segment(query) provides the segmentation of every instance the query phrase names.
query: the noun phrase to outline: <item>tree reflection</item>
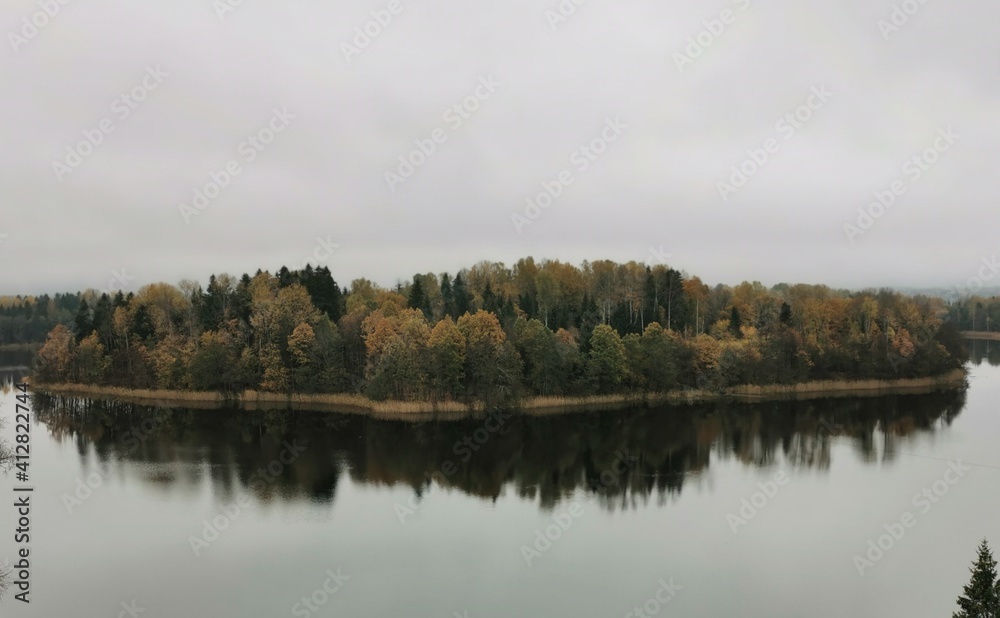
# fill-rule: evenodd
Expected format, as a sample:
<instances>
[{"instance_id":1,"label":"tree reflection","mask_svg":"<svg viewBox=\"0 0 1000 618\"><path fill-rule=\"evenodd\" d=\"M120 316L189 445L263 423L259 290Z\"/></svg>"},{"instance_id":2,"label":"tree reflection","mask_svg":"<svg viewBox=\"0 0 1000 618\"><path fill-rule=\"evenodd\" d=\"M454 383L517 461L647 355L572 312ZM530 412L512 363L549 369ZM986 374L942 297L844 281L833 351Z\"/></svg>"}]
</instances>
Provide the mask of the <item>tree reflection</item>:
<instances>
[{"instance_id":1,"label":"tree reflection","mask_svg":"<svg viewBox=\"0 0 1000 618\"><path fill-rule=\"evenodd\" d=\"M965 405L964 391L931 394L756 403L723 403L567 415L487 417L450 421L394 421L320 412L205 410L148 407L131 403L35 395L36 414L56 441L72 441L85 466L122 466L131 462L156 464L142 480L157 487L196 490L206 482L221 501L247 491L263 502L303 499L332 504L342 473L358 484L389 487L408 486L419 498L436 486L495 501L507 491L551 510L577 491L590 494L608 510L637 509L653 500L660 506L678 497L686 482L707 472L713 462L736 461L759 469L781 464L822 471L830 469L834 445L847 443L863 462L889 462L906 443L950 424ZM292 465L281 466L267 483L253 483L255 473L273 466L289 443L306 447Z\"/></svg>"}]
</instances>

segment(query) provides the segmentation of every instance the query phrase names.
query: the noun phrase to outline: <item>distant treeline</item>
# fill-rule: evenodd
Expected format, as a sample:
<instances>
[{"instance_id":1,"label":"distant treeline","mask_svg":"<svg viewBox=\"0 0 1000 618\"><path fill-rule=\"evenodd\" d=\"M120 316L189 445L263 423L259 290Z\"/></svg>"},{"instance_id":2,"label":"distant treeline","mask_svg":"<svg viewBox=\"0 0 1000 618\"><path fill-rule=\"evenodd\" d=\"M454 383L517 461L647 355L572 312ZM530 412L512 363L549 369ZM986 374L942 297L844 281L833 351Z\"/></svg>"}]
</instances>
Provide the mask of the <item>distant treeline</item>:
<instances>
[{"instance_id":1,"label":"distant treeline","mask_svg":"<svg viewBox=\"0 0 1000 618\"><path fill-rule=\"evenodd\" d=\"M740 384L789 384L812 380L912 378L940 374L962 366L967 357L966 347L948 318L950 308L938 298L904 296L888 290L849 293L815 285L779 285L769 289L757 282L712 288L667 266L599 261L575 265L524 258L511 267L485 261L455 275L416 274L411 281L386 290L360 278L343 291L326 267L241 276L213 275L205 289L195 282L147 285L134 294L82 299L70 327L55 326L37 357L36 380L49 383L75 382L143 388L289 392L358 392L376 399L482 401L489 405L507 405L526 395L571 396L693 388L713 390Z\"/></svg>"},{"instance_id":2,"label":"distant treeline","mask_svg":"<svg viewBox=\"0 0 1000 618\"><path fill-rule=\"evenodd\" d=\"M960 331L1000 332L1000 297L968 296L952 302L949 309L949 319Z\"/></svg>"},{"instance_id":3,"label":"distant treeline","mask_svg":"<svg viewBox=\"0 0 1000 618\"><path fill-rule=\"evenodd\" d=\"M36 297L26 296L14 296L0 297L0 345L39 343L45 340L47 334L58 324L69 324L78 310L81 294L57 294L53 297L46 295Z\"/></svg>"}]
</instances>

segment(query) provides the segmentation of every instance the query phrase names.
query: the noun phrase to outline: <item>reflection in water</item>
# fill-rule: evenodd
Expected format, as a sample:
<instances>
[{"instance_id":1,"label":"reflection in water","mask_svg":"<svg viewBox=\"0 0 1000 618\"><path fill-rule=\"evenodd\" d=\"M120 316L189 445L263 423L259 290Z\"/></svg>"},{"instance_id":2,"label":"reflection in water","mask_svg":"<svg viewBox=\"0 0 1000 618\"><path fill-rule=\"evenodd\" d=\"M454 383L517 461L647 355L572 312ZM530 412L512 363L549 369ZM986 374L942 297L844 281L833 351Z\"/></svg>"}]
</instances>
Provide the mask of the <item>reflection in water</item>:
<instances>
[{"instance_id":1,"label":"reflection in water","mask_svg":"<svg viewBox=\"0 0 1000 618\"><path fill-rule=\"evenodd\" d=\"M688 475L705 473L714 460L735 459L749 466L764 467L786 461L788 465L825 470L831 465L831 445L848 441L864 462L890 461L906 442L951 423L965 405L964 391L931 394L750 404L732 403L566 415L491 417L453 421L404 422L319 412L200 410L146 407L138 404L36 394L33 399L36 414L57 442L71 441L87 467L97 461L102 466L142 464L144 482L165 488L196 488L209 481L217 498L225 501L246 490L262 501L306 499L326 503L333 502L341 475L347 473L353 482L379 486L408 485L420 497L433 483L494 501L507 489L550 510L577 489L593 494L608 510L636 508L654 497L659 505L679 494ZM277 466L273 482L254 483L254 474L276 461L290 444L306 447L292 465Z\"/></svg>"},{"instance_id":2,"label":"reflection in water","mask_svg":"<svg viewBox=\"0 0 1000 618\"><path fill-rule=\"evenodd\" d=\"M1000 341L982 340L968 340L969 351L970 359L974 365L979 366L985 361L991 366L1000 366Z\"/></svg>"}]
</instances>

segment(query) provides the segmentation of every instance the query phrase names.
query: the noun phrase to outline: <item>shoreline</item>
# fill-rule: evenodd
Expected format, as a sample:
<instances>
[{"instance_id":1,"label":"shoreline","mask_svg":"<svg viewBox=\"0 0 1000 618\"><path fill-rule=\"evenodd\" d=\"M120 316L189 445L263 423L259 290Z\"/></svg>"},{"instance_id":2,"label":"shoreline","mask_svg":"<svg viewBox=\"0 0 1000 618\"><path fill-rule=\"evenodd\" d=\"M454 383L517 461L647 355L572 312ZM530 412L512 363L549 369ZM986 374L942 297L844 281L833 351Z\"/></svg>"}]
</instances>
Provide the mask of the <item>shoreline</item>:
<instances>
[{"instance_id":1,"label":"shoreline","mask_svg":"<svg viewBox=\"0 0 1000 618\"><path fill-rule=\"evenodd\" d=\"M464 418L486 412L481 404L468 405L460 402L400 401L375 401L356 394L288 394L247 391L234 398L227 398L219 392L127 389L118 387L77 384L32 384L31 389L51 394L112 399L155 406L212 409L235 406L247 411L283 409L361 414L378 418L423 420ZM795 399L811 399L837 397L869 397L900 394L922 394L942 390L962 389L966 387L967 370L957 369L945 374L915 379L844 381L811 381L792 385L738 386L719 392L693 390L662 393L643 393L580 397L535 397L523 399L517 409L533 416L661 404L690 404L729 400L750 402Z\"/></svg>"},{"instance_id":2,"label":"shoreline","mask_svg":"<svg viewBox=\"0 0 1000 618\"><path fill-rule=\"evenodd\" d=\"M1000 340L1000 332L970 331L961 331L960 333L964 338L974 340Z\"/></svg>"}]
</instances>

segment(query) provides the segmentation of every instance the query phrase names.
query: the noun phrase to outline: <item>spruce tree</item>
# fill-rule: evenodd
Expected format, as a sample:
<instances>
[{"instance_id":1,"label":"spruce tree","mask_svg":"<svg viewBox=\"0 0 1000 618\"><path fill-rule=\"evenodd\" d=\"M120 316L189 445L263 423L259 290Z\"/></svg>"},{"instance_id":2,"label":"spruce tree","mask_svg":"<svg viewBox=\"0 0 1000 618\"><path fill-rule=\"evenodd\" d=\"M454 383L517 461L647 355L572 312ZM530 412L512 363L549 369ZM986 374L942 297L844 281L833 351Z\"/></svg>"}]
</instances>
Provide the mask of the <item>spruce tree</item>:
<instances>
[{"instance_id":1,"label":"spruce tree","mask_svg":"<svg viewBox=\"0 0 1000 618\"><path fill-rule=\"evenodd\" d=\"M998 594L1000 583L997 579L996 562L985 538L979 546L977 559L970 571L972 575L970 582L964 586L963 595L958 598L957 603L962 610L953 614L953 618L1000 618L1000 598Z\"/></svg>"},{"instance_id":2,"label":"spruce tree","mask_svg":"<svg viewBox=\"0 0 1000 618\"><path fill-rule=\"evenodd\" d=\"M779 319L782 324L788 325L791 323L792 317L791 307L787 302L783 302L781 307Z\"/></svg>"},{"instance_id":3,"label":"spruce tree","mask_svg":"<svg viewBox=\"0 0 1000 618\"><path fill-rule=\"evenodd\" d=\"M89 305L83 298L80 302L74 322L77 341L80 341L91 334L93 330L93 325Z\"/></svg>"},{"instance_id":4,"label":"spruce tree","mask_svg":"<svg viewBox=\"0 0 1000 618\"><path fill-rule=\"evenodd\" d=\"M458 317L463 315L471 310L471 296L467 289L465 282L459 272L456 276L452 286L455 302L455 311Z\"/></svg>"},{"instance_id":5,"label":"spruce tree","mask_svg":"<svg viewBox=\"0 0 1000 618\"><path fill-rule=\"evenodd\" d=\"M421 275L417 274L413 278L413 282L410 288L408 300L408 305L410 308L423 310L427 302L421 279L422 279Z\"/></svg>"},{"instance_id":6,"label":"spruce tree","mask_svg":"<svg viewBox=\"0 0 1000 618\"><path fill-rule=\"evenodd\" d=\"M731 310L730 325L730 331L736 339L742 338L742 333L741 329L742 325L742 318L736 306L734 305Z\"/></svg>"}]
</instances>

